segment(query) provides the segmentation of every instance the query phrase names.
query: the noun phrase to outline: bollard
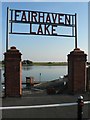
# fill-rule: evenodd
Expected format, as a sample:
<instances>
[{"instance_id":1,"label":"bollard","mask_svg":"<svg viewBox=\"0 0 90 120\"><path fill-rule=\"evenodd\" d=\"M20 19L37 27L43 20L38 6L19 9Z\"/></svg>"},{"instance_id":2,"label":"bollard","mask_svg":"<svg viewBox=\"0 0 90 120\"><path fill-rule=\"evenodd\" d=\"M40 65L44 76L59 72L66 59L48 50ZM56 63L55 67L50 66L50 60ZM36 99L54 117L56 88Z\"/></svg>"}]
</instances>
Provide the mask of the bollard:
<instances>
[{"instance_id":1,"label":"bollard","mask_svg":"<svg viewBox=\"0 0 90 120\"><path fill-rule=\"evenodd\" d=\"M79 96L78 99L77 103L78 101L78 120L82 120L83 111L82 110L83 104L84 106L83 96Z\"/></svg>"}]
</instances>

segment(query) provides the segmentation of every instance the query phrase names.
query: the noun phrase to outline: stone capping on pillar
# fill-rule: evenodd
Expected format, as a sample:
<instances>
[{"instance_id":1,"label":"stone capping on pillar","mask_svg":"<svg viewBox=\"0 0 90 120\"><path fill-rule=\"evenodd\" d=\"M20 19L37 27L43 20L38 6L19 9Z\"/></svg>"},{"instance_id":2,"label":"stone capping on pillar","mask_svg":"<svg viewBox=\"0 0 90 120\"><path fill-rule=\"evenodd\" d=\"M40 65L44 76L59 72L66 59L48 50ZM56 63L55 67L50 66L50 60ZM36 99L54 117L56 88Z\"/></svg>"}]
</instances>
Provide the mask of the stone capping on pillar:
<instances>
[{"instance_id":1,"label":"stone capping on pillar","mask_svg":"<svg viewBox=\"0 0 90 120\"><path fill-rule=\"evenodd\" d=\"M19 52L18 48L17 50L15 46L11 46L13 47L9 47L11 48L6 51L8 52L12 52L10 51L15 52Z\"/></svg>"},{"instance_id":2,"label":"stone capping on pillar","mask_svg":"<svg viewBox=\"0 0 90 120\"><path fill-rule=\"evenodd\" d=\"M7 50L8 51L4 53L5 57L5 58L9 58L6 60L10 60L10 55L14 57L11 58L13 59L17 59L21 60L21 55L23 55L19 52L18 48L17 50L15 46L11 46L13 47L9 47L11 48ZM15 57L18 55L19 55L19 57ZM14 54L15 55L13 55L13 54ZM9 56L8 57L8 55L9 55Z\"/></svg>"},{"instance_id":3,"label":"stone capping on pillar","mask_svg":"<svg viewBox=\"0 0 90 120\"><path fill-rule=\"evenodd\" d=\"M84 53L85 52L79 49L81 48L75 48L74 50L70 52L70 54L77 55L83 55ZM86 55L86 54L85 53L85 55Z\"/></svg>"},{"instance_id":4,"label":"stone capping on pillar","mask_svg":"<svg viewBox=\"0 0 90 120\"><path fill-rule=\"evenodd\" d=\"M71 54L68 54L68 57L71 57L76 60L80 60L81 57L82 60L83 61L87 61L87 54L83 53L85 52L79 49L81 48L75 48L74 50L69 53ZM77 59L78 56L80 56L80 58Z\"/></svg>"}]
</instances>

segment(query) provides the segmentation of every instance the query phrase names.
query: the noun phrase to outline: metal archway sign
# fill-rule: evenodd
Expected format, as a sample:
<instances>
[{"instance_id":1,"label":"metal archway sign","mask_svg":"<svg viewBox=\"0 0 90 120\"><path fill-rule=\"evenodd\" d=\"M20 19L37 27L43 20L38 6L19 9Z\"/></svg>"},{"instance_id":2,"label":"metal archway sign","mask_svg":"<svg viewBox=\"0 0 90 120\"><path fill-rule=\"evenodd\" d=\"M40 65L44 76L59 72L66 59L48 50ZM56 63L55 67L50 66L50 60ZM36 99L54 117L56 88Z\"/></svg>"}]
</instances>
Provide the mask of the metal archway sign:
<instances>
[{"instance_id":1,"label":"metal archway sign","mask_svg":"<svg viewBox=\"0 0 90 120\"><path fill-rule=\"evenodd\" d=\"M76 13L74 14L55 13L47 12L35 11L23 10L9 9L7 6L7 23L6 40L6 51L8 50L8 46L9 34L13 34L26 35L41 35L52 36L69 37L74 37L75 39L75 48L77 48L77 15ZM21 24L27 25L29 26L29 30L27 32L26 29L22 32L20 31L14 30L15 26L17 26L19 24L23 25ZM59 29L61 28L58 27L63 27L64 29L69 28L70 28L70 33L66 34L67 33L63 34L57 31L60 31L56 29L60 28Z\"/></svg>"}]
</instances>

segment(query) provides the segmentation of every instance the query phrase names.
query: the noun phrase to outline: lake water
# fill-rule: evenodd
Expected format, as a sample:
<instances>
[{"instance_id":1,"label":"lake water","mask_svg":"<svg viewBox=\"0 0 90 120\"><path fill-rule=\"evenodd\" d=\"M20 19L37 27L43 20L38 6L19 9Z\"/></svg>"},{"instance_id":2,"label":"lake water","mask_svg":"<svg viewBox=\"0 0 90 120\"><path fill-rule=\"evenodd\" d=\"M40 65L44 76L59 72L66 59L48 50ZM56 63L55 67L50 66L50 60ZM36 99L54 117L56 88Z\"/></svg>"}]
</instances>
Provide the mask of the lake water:
<instances>
[{"instance_id":1,"label":"lake water","mask_svg":"<svg viewBox=\"0 0 90 120\"><path fill-rule=\"evenodd\" d=\"M22 81L25 82L26 81L26 77L28 77L33 76L35 80L35 81L46 82L44 81L49 81L57 79L61 76L62 76L66 75L68 71L67 70L67 66L23 66L22 69ZM1 78L3 82L4 80L3 75L4 71L3 67L2 69L2 73Z\"/></svg>"}]
</instances>

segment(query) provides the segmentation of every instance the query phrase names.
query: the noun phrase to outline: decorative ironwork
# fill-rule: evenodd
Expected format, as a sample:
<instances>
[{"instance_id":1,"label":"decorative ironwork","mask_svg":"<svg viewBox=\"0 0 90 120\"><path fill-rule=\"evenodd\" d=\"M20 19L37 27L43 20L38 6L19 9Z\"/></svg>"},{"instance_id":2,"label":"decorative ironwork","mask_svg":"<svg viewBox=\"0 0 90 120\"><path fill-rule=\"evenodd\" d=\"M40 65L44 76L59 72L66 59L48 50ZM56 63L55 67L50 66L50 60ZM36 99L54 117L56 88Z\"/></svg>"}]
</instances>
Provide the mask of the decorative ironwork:
<instances>
[{"instance_id":1,"label":"decorative ironwork","mask_svg":"<svg viewBox=\"0 0 90 120\"><path fill-rule=\"evenodd\" d=\"M12 9L7 8L7 27L6 44L6 50L8 50L8 43L9 35L7 34L12 34L29 35L40 35L53 36L70 37L75 37L75 48L77 48L77 21L76 14L71 15L73 14L56 13L47 12L37 11L22 10L18 10ZM25 29L25 32L18 31L14 31L14 29L13 29L15 25L17 25L18 24L27 24L29 25L29 29L28 33ZM70 28L70 33L66 34L59 33L58 27L64 27L66 30L66 28ZM10 30L8 29L9 27L10 25Z\"/></svg>"}]
</instances>

